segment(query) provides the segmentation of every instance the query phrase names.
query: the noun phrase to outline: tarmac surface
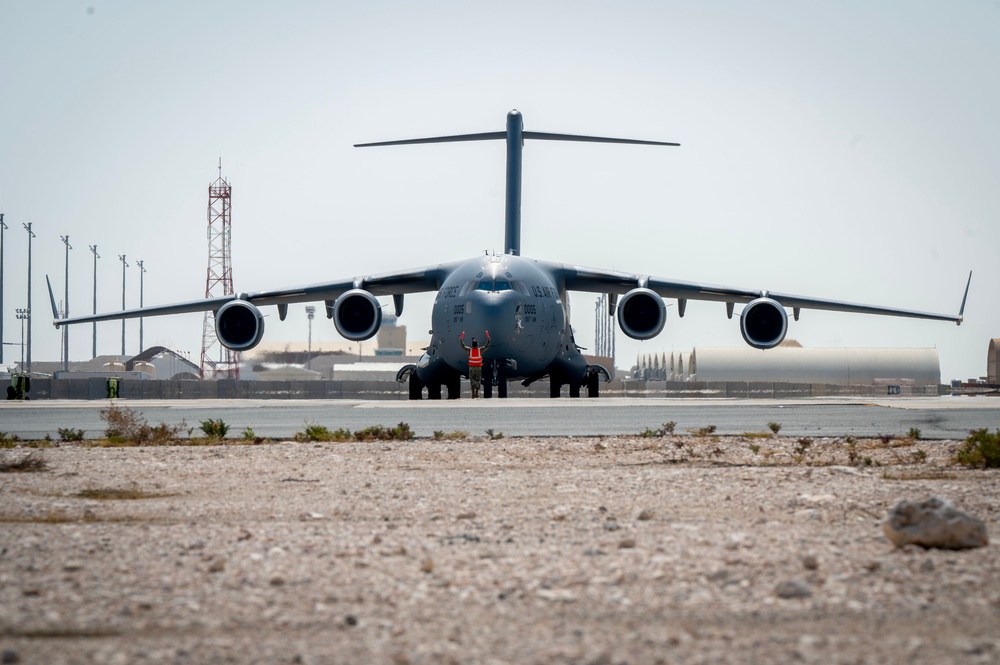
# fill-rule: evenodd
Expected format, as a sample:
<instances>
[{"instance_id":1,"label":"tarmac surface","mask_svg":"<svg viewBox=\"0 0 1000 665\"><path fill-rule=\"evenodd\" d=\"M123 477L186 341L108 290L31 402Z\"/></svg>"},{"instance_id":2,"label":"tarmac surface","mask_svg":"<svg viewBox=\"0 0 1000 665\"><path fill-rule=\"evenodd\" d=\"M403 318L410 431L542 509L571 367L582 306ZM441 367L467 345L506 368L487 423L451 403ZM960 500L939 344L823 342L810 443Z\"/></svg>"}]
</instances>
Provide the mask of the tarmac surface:
<instances>
[{"instance_id":1,"label":"tarmac surface","mask_svg":"<svg viewBox=\"0 0 1000 665\"><path fill-rule=\"evenodd\" d=\"M782 436L869 436L906 434L914 427L927 439L964 439L972 429L1000 429L1000 397L938 397L842 398L816 398L795 400L695 398L668 399L650 398L620 398L539 400L530 399L430 401L296 400L116 400L143 415L151 425L163 423L173 426L183 423L200 435L199 423L208 419L221 419L229 425L231 438L251 427L256 436L289 438L309 424L356 430L375 425L391 426L405 421L417 437L431 437L433 433L463 431L475 436L490 430L510 436L554 436L631 435L675 421L678 433L714 425L718 434L735 434L766 430L769 422L780 423ZM107 401L48 400L31 402L0 402L0 432L24 439L56 438L59 428L83 429L89 439L101 436L105 427L100 415Z\"/></svg>"}]
</instances>

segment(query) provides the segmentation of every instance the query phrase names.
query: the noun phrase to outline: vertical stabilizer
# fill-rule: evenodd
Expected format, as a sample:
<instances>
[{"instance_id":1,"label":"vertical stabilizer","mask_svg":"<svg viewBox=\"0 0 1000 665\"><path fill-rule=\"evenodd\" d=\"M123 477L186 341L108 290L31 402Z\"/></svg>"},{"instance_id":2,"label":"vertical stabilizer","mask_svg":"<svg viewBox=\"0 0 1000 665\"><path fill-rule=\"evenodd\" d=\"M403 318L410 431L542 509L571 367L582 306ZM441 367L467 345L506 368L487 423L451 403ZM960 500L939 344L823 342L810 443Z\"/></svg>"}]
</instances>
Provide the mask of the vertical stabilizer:
<instances>
[{"instance_id":1,"label":"vertical stabilizer","mask_svg":"<svg viewBox=\"0 0 1000 665\"><path fill-rule=\"evenodd\" d=\"M506 133L507 151L505 228L505 239L504 254L520 255L520 233L521 217L520 210L521 200L523 132L523 121L520 113L516 109L508 112Z\"/></svg>"}]
</instances>

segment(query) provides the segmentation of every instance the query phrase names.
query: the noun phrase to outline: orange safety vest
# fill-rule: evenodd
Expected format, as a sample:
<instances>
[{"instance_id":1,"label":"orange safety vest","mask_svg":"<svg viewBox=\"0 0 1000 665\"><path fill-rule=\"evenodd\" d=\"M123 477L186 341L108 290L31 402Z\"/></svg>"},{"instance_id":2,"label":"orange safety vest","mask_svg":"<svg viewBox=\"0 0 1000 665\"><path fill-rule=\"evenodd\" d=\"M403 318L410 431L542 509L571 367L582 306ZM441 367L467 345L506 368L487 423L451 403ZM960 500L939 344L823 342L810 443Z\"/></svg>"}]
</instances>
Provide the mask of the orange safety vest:
<instances>
[{"instance_id":1,"label":"orange safety vest","mask_svg":"<svg viewBox=\"0 0 1000 665\"><path fill-rule=\"evenodd\" d=\"M482 367L483 361L480 347L471 347L470 351L469 360L469 367Z\"/></svg>"}]
</instances>

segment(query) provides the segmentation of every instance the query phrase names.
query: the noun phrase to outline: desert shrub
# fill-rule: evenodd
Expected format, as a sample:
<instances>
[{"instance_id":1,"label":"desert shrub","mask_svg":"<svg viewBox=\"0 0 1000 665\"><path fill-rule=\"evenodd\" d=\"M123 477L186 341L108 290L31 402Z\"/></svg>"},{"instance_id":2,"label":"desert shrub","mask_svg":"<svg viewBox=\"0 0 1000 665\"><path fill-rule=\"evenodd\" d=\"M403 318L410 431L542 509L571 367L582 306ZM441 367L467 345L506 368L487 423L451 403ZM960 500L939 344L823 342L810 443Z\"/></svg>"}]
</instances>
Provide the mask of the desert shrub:
<instances>
[{"instance_id":1,"label":"desert shrub","mask_svg":"<svg viewBox=\"0 0 1000 665\"><path fill-rule=\"evenodd\" d=\"M921 437L921 430L916 427L911 427L908 432L908 438L915 440L919 440Z\"/></svg>"},{"instance_id":2,"label":"desert shrub","mask_svg":"<svg viewBox=\"0 0 1000 665\"><path fill-rule=\"evenodd\" d=\"M660 428L654 429L648 427L639 435L645 438L664 437L673 435L677 423L673 421L662 424Z\"/></svg>"},{"instance_id":3,"label":"desert shrub","mask_svg":"<svg viewBox=\"0 0 1000 665\"><path fill-rule=\"evenodd\" d=\"M433 433L434 440L458 440L467 438L469 436L468 432L462 431L445 432L436 429Z\"/></svg>"},{"instance_id":4,"label":"desert shrub","mask_svg":"<svg viewBox=\"0 0 1000 665\"><path fill-rule=\"evenodd\" d=\"M800 438L797 443L796 447L793 449L796 454L800 456L804 455L808 452L812 445L813 440L809 438Z\"/></svg>"},{"instance_id":5,"label":"desert shrub","mask_svg":"<svg viewBox=\"0 0 1000 665\"><path fill-rule=\"evenodd\" d=\"M184 422L176 426L172 426L162 423L153 427L149 426L143 415L129 408L112 403L107 409L102 409L99 414L106 424L105 436L110 443L138 445L149 444L164 444L177 437L178 433L187 426Z\"/></svg>"},{"instance_id":6,"label":"desert shrub","mask_svg":"<svg viewBox=\"0 0 1000 665\"><path fill-rule=\"evenodd\" d=\"M221 419L214 420L210 419L201 422L200 425L201 429L207 437L217 439L224 439L230 427Z\"/></svg>"},{"instance_id":7,"label":"desert shrub","mask_svg":"<svg viewBox=\"0 0 1000 665\"><path fill-rule=\"evenodd\" d=\"M995 468L1000 467L1000 429L991 434L987 429L972 430L969 436L956 453L955 459L958 463L969 466L988 468Z\"/></svg>"},{"instance_id":8,"label":"desert shrub","mask_svg":"<svg viewBox=\"0 0 1000 665\"><path fill-rule=\"evenodd\" d=\"M84 436L84 432L82 429L62 428L58 428L59 440L62 441L81 441Z\"/></svg>"},{"instance_id":9,"label":"desert shrub","mask_svg":"<svg viewBox=\"0 0 1000 665\"><path fill-rule=\"evenodd\" d=\"M352 439L352 434L349 430L342 428L332 431L325 426L307 423L303 432L296 433L295 438L298 441L331 442L329 441L347 441Z\"/></svg>"},{"instance_id":10,"label":"desert shrub","mask_svg":"<svg viewBox=\"0 0 1000 665\"><path fill-rule=\"evenodd\" d=\"M782 426L780 423L774 422L773 421L768 423L768 427L774 435L777 435L780 430L781 430Z\"/></svg>"},{"instance_id":11,"label":"desert shrub","mask_svg":"<svg viewBox=\"0 0 1000 665\"><path fill-rule=\"evenodd\" d=\"M395 428L389 428L377 425L369 427L354 433L355 438L360 441L383 440L409 440L413 438L413 434L408 423L400 422Z\"/></svg>"}]
</instances>

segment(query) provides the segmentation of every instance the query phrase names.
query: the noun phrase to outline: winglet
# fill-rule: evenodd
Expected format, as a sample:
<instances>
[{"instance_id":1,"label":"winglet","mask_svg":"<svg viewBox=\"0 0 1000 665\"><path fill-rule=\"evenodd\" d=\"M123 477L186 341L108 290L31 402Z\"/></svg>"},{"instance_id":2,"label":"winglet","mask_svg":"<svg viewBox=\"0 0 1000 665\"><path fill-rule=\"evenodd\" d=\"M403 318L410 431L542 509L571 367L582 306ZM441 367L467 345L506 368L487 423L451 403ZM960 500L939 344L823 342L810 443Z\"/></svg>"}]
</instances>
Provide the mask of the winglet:
<instances>
[{"instance_id":1,"label":"winglet","mask_svg":"<svg viewBox=\"0 0 1000 665\"><path fill-rule=\"evenodd\" d=\"M46 275L46 279L54 321L53 322L55 327L58 328L59 324L58 322L60 318L56 304L51 284L48 275Z\"/></svg>"},{"instance_id":2,"label":"winglet","mask_svg":"<svg viewBox=\"0 0 1000 665\"><path fill-rule=\"evenodd\" d=\"M963 297L956 324L960 326L964 319L964 312L968 295L969 289L971 285L972 272L971 270L969 276L967 284Z\"/></svg>"}]
</instances>

